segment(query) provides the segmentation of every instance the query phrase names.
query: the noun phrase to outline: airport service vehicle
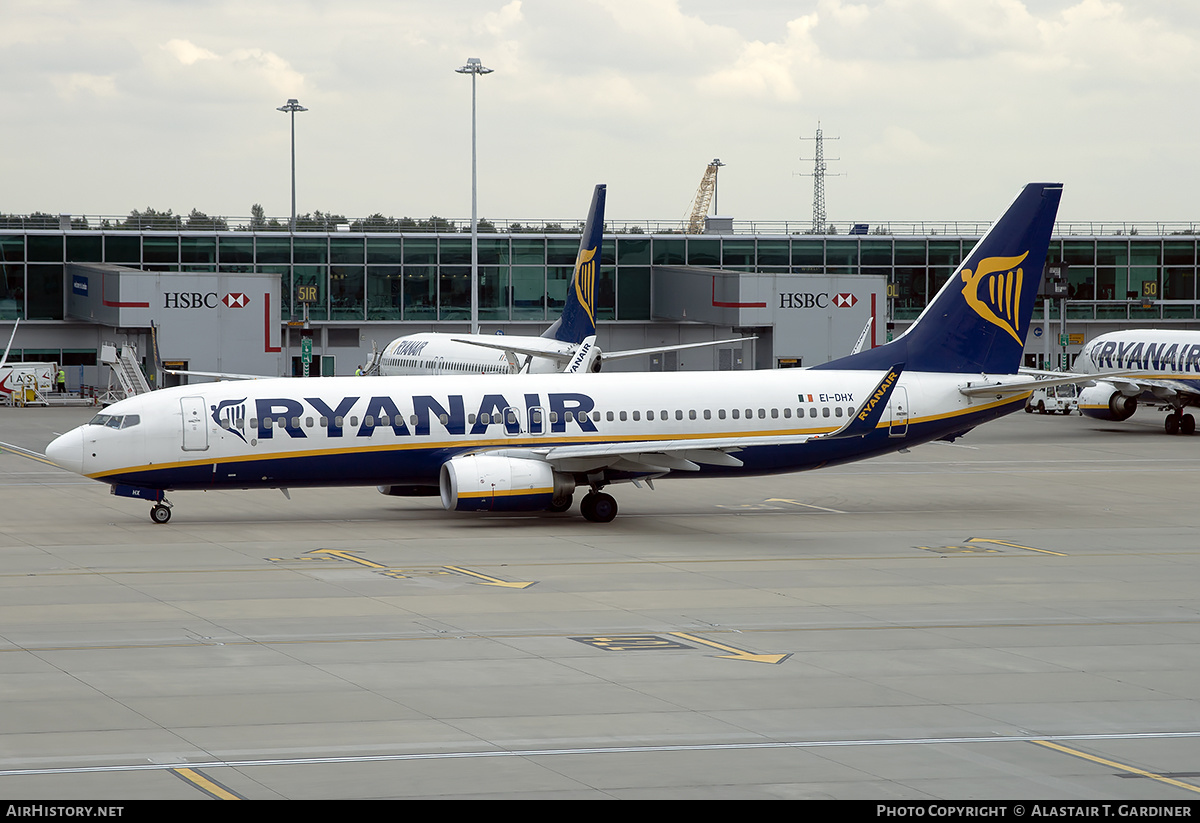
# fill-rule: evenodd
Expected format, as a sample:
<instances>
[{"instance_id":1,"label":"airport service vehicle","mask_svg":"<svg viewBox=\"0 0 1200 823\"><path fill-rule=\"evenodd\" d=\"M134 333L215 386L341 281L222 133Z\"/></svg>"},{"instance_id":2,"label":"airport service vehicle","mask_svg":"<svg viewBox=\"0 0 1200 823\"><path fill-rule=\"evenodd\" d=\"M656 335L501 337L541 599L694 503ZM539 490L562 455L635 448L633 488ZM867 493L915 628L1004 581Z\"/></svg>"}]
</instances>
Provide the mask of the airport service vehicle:
<instances>
[{"instance_id":1,"label":"airport service vehicle","mask_svg":"<svg viewBox=\"0 0 1200 823\"><path fill-rule=\"evenodd\" d=\"M1021 409L1034 388L1079 380L1079 375L1033 380L1018 371L1061 193L1060 184L1029 183L979 242L913 325L893 342L810 368L717 373L444 375L365 378L291 378L168 388L114 403L92 421L55 439L45 453L56 465L110 485L116 495L150 501L155 523L171 519L168 490L372 486L392 495L439 495L445 509L464 512L563 511L571 505L575 490L586 490L579 509L585 519L603 523L616 517L617 501L604 490L618 484L650 485L660 478L781 474L862 460L936 440L953 440L981 424Z\"/></svg>"},{"instance_id":2,"label":"airport service vehicle","mask_svg":"<svg viewBox=\"0 0 1200 823\"><path fill-rule=\"evenodd\" d=\"M1080 412L1086 416L1103 420L1122 421L1128 419L1141 403L1169 411L1163 423L1167 434L1192 434L1195 430L1195 417L1185 409L1200 405L1200 331L1180 330L1138 329L1113 332L1099 336L1086 345L1075 363L1076 372L1095 374L1108 370L1126 370L1120 377L1100 380L1082 389L1079 400Z\"/></svg>"},{"instance_id":3,"label":"airport service vehicle","mask_svg":"<svg viewBox=\"0 0 1200 823\"><path fill-rule=\"evenodd\" d=\"M1078 408L1078 394L1077 387L1073 384L1070 383L1035 389L1030 398L1026 401L1025 410L1028 414L1036 411L1041 414L1048 414L1061 413L1065 415L1069 415Z\"/></svg>"}]
</instances>

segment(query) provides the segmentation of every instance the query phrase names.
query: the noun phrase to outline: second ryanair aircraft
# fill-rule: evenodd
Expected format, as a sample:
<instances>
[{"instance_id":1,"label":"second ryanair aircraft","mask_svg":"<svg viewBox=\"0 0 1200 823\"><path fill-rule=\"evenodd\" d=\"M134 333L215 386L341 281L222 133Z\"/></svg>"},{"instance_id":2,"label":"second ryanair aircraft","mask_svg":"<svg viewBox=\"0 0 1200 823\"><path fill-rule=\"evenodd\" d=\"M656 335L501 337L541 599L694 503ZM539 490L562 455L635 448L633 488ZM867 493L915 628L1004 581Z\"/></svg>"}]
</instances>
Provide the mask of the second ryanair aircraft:
<instances>
[{"instance_id":1,"label":"second ryanair aircraft","mask_svg":"<svg viewBox=\"0 0 1200 823\"><path fill-rule=\"evenodd\" d=\"M602 351L596 342L596 287L603 237L606 185L598 184L595 188L583 230L572 277L568 285L561 316L541 336L462 334L439 332L421 332L394 339L386 346L379 359L379 375L549 373L558 372L583 373L600 371L604 362L654 353L720 345L755 338L742 338L610 352Z\"/></svg>"},{"instance_id":2,"label":"second ryanair aircraft","mask_svg":"<svg viewBox=\"0 0 1200 823\"><path fill-rule=\"evenodd\" d=\"M894 341L811 369L738 372L568 375L550 374L283 379L176 387L126 399L48 445L47 456L58 465L112 486L114 494L151 501L153 521L166 522L171 516L166 490L370 486L398 495L438 494L449 511L564 511L577 489L586 491L579 508L586 519L605 523L616 515L617 501L603 489L615 484L649 482L665 476L762 475L813 469L874 457L930 441L952 439L983 423L1021 409L1032 388L1049 384L1017 373L1061 194L1059 184L1028 184L980 241L913 325Z\"/></svg>"}]
</instances>

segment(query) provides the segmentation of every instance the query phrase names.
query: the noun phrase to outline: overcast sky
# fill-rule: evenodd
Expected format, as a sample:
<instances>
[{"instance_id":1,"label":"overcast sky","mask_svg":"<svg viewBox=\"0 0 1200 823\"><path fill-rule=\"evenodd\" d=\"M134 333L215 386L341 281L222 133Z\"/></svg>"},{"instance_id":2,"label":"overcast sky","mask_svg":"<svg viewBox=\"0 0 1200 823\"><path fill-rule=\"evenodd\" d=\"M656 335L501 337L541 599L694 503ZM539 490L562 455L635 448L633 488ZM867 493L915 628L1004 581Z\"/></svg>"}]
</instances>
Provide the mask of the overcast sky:
<instances>
[{"instance_id":1,"label":"overcast sky","mask_svg":"<svg viewBox=\"0 0 1200 823\"><path fill-rule=\"evenodd\" d=\"M825 134L827 213L835 221L993 219L1028 180L1065 182L1060 220L1196 221L1200 54L1200 3L1186 0L455 0L0 0L0 213L123 214L148 207L243 217L256 202L277 217L290 212L289 119L275 109L293 97L310 110L296 115L298 212L469 218L471 79L453 71L474 56L495 71L478 82L479 215L499 221L584 218L593 184L607 183L610 220L679 220L687 214L708 161L720 157L719 211L740 220L811 220L813 138L819 122Z\"/></svg>"}]
</instances>

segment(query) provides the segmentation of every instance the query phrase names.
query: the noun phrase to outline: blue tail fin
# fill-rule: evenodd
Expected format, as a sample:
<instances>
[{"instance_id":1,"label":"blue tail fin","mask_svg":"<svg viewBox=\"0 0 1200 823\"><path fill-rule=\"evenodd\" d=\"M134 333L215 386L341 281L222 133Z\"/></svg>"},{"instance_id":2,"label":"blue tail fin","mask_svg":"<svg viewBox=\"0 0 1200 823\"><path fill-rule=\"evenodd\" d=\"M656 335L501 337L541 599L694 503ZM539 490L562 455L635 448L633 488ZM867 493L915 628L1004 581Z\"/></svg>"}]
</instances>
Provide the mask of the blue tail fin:
<instances>
[{"instance_id":1,"label":"blue tail fin","mask_svg":"<svg viewBox=\"0 0 1200 823\"><path fill-rule=\"evenodd\" d=\"M1002 216L980 240L913 325L906 332L891 343L818 366L825 369L884 369L903 361L907 371L1007 374L1018 373L1061 195L1062 184L1027 184Z\"/></svg>"},{"instance_id":2,"label":"blue tail fin","mask_svg":"<svg viewBox=\"0 0 1200 823\"><path fill-rule=\"evenodd\" d=\"M540 336L577 344L596 333L595 320L595 286L600 263L606 189L605 184L599 184L595 188L575 264L573 276L569 286L561 317Z\"/></svg>"}]
</instances>

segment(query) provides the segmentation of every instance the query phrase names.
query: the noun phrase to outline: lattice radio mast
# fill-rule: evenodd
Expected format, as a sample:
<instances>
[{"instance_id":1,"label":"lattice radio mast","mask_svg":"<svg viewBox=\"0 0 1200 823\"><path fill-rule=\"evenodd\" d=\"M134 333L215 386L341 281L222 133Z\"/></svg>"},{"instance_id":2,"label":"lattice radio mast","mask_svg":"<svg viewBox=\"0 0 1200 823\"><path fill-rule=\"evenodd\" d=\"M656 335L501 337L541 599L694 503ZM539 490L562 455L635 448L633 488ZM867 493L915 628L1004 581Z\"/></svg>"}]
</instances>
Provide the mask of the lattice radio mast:
<instances>
[{"instance_id":1,"label":"lattice radio mast","mask_svg":"<svg viewBox=\"0 0 1200 823\"><path fill-rule=\"evenodd\" d=\"M814 179L812 213L812 226L811 233L816 234L822 234L826 233L825 179L827 170L823 147L824 138L819 120L815 138L800 137L801 141L811 139L815 141L814 171L811 175ZM841 158L829 158L834 161ZM801 176L811 176L805 173ZM804 161L808 158L799 158ZM841 176L836 174L831 176Z\"/></svg>"}]
</instances>

